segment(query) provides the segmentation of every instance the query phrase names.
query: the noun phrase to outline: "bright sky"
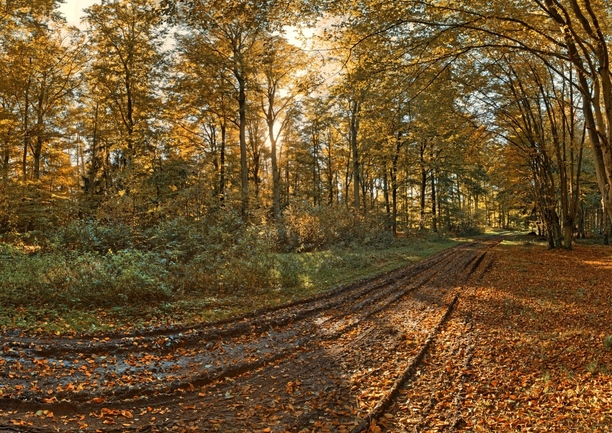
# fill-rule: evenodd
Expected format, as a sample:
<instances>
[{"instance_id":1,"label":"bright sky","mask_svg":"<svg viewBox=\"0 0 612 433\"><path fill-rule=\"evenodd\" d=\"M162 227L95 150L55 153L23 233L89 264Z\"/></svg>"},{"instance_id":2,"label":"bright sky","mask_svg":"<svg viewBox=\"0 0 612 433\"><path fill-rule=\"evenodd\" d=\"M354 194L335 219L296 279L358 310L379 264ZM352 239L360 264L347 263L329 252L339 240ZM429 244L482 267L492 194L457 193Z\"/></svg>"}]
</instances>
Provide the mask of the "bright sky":
<instances>
[{"instance_id":1,"label":"bright sky","mask_svg":"<svg viewBox=\"0 0 612 433\"><path fill-rule=\"evenodd\" d=\"M80 26L80 19L84 16L83 9L88 7L95 3L99 3L99 0L65 0L65 2L60 8L60 12L65 16L67 20L69 25Z\"/></svg>"},{"instance_id":2,"label":"bright sky","mask_svg":"<svg viewBox=\"0 0 612 433\"><path fill-rule=\"evenodd\" d=\"M83 9L87 8L96 3L100 3L100 0L64 0L64 3L60 6L60 11L66 19L69 25L81 27L80 19L84 16ZM312 40L309 40L316 31L313 29L305 29L304 33L308 40L300 42L296 39L298 35L296 29L288 26L286 29L289 41L303 48L311 48Z\"/></svg>"}]
</instances>

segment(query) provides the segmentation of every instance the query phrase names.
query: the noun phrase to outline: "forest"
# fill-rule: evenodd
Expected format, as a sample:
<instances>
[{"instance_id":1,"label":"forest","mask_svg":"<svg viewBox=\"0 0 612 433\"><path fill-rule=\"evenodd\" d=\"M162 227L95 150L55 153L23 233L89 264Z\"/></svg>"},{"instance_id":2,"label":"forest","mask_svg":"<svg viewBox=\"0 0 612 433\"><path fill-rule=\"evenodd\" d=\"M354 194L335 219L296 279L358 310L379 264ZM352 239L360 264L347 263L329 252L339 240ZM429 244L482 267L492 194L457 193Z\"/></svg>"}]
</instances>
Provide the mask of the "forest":
<instances>
[{"instance_id":1,"label":"forest","mask_svg":"<svg viewBox=\"0 0 612 433\"><path fill-rule=\"evenodd\" d=\"M175 432L340 433L576 431L606 433L612 425L612 249L612 69L611 64L612 2L595 0L99 0L82 9L80 23L65 15L67 0L0 0L0 432Z\"/></svg>"},{"instance_id":2,"label":"forest","mask_svg":"<svg viewBox=\"0 0 612 433\"><path fill-rule=\"evenodd\" d=\"M612 207L609 189L612 179L612 84L609 72L607 32L612 13L606 2L553 0L525 2L366 1L208 0L194 1L104 0L84 10L80 27L68 26L56 0L13 0L1 2L0 59L0 227L3 283L2 302L21 307L40 295L68 306L96 303L121 306L135 297L160 301L199 290L303 285L300 269L331 263L324 253L334 248L375 249L423 239L446 241L450 235L476 235L492 228L526 230L547 238L549 247L571 249L576 238L599 237L608 242Z\"/></svg>"}]
</instances>

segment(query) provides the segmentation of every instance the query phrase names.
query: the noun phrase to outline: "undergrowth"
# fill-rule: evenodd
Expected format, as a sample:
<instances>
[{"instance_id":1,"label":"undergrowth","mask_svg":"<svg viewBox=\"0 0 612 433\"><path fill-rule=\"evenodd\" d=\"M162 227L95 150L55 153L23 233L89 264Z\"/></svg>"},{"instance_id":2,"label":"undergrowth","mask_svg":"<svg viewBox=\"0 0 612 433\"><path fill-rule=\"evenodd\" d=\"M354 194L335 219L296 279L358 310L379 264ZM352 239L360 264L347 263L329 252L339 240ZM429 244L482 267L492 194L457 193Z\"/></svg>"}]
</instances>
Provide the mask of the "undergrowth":
<instances>
[{"instance_id":1,"label":"undergrowth","mask_svg":"<svg viewBox=\"0 0 612 433\"><path fill-rule=\"evenodd\" d=\"M280 243L278 229L260 225L243 226L237 219L213 223L167 222L149 230L135 231L123 225L106 226L91 222L78 222L62 228L35 245L17 242L0 244L0 327L36 330L43 332L92 331L117 327L128 328L218 320L316 295L342 283L390 270L420 259L450 246L453 242L443 238L430 239L424 238L398 239L365 231L359 236L336 239L335 245L313 248L306 235L292 234L290 243ZM284 227L284 236L296 229Z\"/></svg>"}]
</instances>

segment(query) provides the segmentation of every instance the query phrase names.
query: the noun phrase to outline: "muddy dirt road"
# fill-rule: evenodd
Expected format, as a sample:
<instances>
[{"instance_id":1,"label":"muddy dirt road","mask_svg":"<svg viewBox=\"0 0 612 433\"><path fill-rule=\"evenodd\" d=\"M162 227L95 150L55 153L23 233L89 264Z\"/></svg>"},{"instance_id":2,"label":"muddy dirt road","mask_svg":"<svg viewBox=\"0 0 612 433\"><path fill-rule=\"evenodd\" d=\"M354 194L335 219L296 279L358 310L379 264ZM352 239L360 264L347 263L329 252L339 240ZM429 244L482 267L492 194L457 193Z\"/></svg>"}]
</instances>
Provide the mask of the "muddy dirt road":
<instances>
[{"instance_id":1,"label":"muddy dirt road","mask_svg":"<svg viewBox=\"0 0 612 433\"><path fill-rule=\"evenodd\" d=\"M0 335L0 431L20 432L73 431L121 431L318 432L403 431L453 431L462 424L461 409L464 377L452 368L422 369L424 356L434 367L438 359L451 359L458 365L469 365L473 346L469 308L456 308L492 264L487 251L498 242L493 240L456 246L409 267L340 289L321 297L240 320L210 326L70 339L36 339L21 335ZM426 390L428 373L442 375L445 388L418 393L420 411L410 416L397 413L412 391L405 382L421 383ZM449 332L460 337L449 340L439 338Z\"/></svg>"}]
</instances>

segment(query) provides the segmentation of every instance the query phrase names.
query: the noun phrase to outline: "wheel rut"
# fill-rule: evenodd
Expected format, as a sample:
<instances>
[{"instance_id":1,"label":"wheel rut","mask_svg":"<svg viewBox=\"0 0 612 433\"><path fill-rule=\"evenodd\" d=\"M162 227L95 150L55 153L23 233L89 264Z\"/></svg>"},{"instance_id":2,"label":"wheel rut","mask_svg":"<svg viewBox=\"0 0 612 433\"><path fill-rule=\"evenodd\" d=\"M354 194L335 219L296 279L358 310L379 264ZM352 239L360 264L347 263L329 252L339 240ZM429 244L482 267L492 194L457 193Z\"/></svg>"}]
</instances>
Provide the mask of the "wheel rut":
<instances>
[{"instance_id":1,"label":"wheel rut","mask_svg":"<svg viewBox=\"0 0 612 433\"><path fill-rule=\"evenodd\" d=\"M436 349L438 340L455 321L454 312L469 281L480 278L492 264L486 252L497 240L455 246L417 264L345 287L314 299L260 312L256 315L212 325L152 330L140 333L121 334L53 341L5 334L0 340L0 375L4 384L0 398L0 432L20 423L21 431L97 431L218 431L231 432L254 431L325 431L352 432L363 431L373 423L386 421L418 369ZM454 406L445 417L460 423L460 393L456 393ZM423 428L430 425L425 416L420 422ZM454 354L462 357L465 350L456 348ZM428 412L441 412L435 404Z\"/></svg>"}]
</instances>

